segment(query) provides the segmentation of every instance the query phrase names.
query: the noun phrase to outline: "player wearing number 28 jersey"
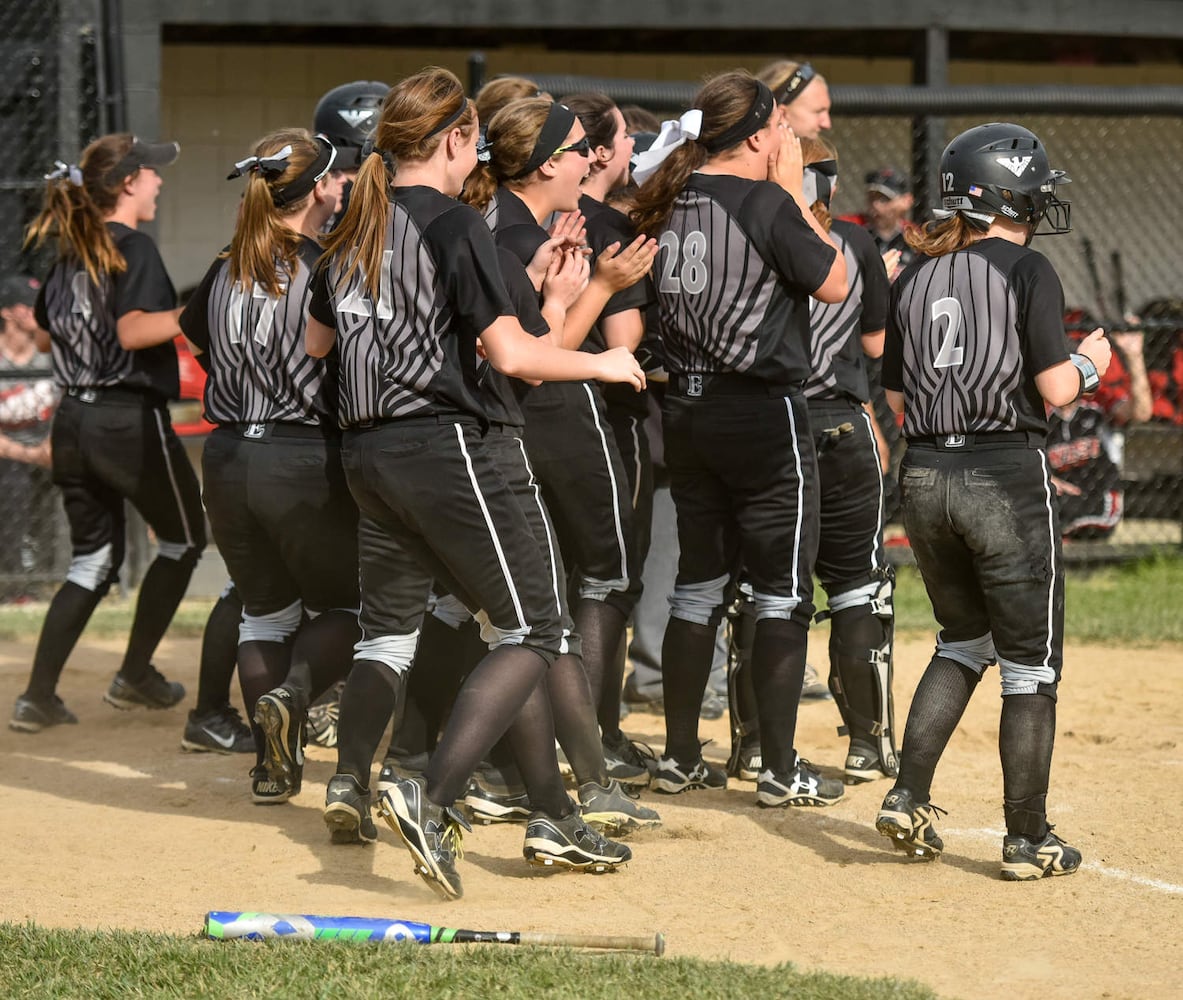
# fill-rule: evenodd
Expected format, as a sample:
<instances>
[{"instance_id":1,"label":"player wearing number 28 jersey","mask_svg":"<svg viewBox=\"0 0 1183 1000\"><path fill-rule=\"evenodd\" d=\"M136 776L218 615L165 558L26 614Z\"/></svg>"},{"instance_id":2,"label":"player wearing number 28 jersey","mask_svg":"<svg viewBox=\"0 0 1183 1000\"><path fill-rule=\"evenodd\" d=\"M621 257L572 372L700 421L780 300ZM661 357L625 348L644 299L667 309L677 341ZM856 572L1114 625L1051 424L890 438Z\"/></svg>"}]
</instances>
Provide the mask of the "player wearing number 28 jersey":
<instances>
[{"instance_id":1,"label":"player wearing number 28 jersey","mask_svg":"<svg viewBox=\"0 0 1183 1000\"><path fill-rule=\"evenodd\" d=\"M809 296L840 302L847 292L845 260L810 212L803 195L800 143L785 126L769 88L744 72L716 76L697 96L694 110L665 126L653 149L673 150L641 187L634 219L642 231L659 234L658 287L661 331L671 378L663 409L665 455L677 512L680 559L662 657L667 743L653 786L666 792L725 785L725 776L702 761L697 729L699 710L710 670L716 630L742 564L753 589L757 621L752 658L765 769L758 779L758 801L763 805L828 804L841 796L841 783L825 780L794 752L793 742L812 604L812 571L817 545L818 504L816 459L802 387L809 372Z\"/></svg>"}]
</instances>

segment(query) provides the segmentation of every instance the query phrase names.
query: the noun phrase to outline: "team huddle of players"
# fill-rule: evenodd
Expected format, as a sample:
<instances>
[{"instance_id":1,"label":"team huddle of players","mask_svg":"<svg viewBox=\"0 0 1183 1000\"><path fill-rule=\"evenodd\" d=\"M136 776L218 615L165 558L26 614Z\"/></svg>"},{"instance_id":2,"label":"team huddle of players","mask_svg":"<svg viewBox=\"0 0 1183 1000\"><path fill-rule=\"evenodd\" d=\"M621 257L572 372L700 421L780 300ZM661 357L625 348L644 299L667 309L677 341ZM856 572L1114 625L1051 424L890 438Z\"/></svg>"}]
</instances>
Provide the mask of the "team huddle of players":
<instances>
[{"instance_id":1,"label":"team huddle of players","mask_svg":"<svg viewBox=\"0 0 1183 1000\"><path fill-rule=\"evenodd\" d=\"M729 775L754 782L761 807L831 806L851 784L895 778L875 825L910 856L939 856L928 787L939 756L984 668L997 661L1004 679L1003 752L1007 822L1002 877L1023 880L1075 871L1080 855L1051 832L1044 809L1063 632L1056 507L1039 490L1045 411L1091 388L1109 353L1099 330L1070 358L1056 306L1059 280L1027 242L1046 215L1066 212L1040 140L1017 125L986 125L955 138L942 165L944 208L910 243L917 254L892 285L900 250L884 256L866 228L831 218L838 154L818 134L830 125L827 83L807 62L714 76L680 118L639 133L609 98L592 92L555 99L521 78L496 79L470 100L453 73L431 67L394 85L350 84L325 95L313 131L289 127L267 134L229 173L245 187L233 235L181 311L154 244L142 233L176 146L107 135L53 173L30 242L56 237L60 252L35 305L64 395L53 431L54 472L71 524L75 559L47 615L29 683L9 724L28 733L75 719L55 692L67 655L122 563L124 498L142 513L157 537L123 664L105 698L118 707L171 707L185 695L150 664L205 543L203 508L233 581L210 616L198 697L184 739L192 748L253 749L252 801L276 805L301 791L306 726L317 698L341 685L316 728L335 737L337 768L326 789L325 821L336 844L375 841L374 807L404 841L422 878L444 898L460 897L459 842L469 818L525 823L524 857L534 864L604 872L632 859L620 836L660 822L636 792L726 788ZM657 393L680 555L662 651L666 748L657 756L620 731L625 631L640 592L653 485L645 393ZM900 761L892 707L892 583L882 539L885 504L881 436L868 400L881 356L883 385L910 442L902 475L905 521L943 631L913 705ZM849 744L839 780L799 755L794 741L810 623L829 619L830 686ZM181 331L207 373L201 495L164 408L178 390L173 338ZM704 758L697 726L721 625L730 618L733 749L725 770ZM1013 527L948 509L982 502L989 489L1028 525L1017 549ZM251 735L228 703L236 663ZM393 736L373 793L371 770L393 718ZM1014 476L993 475L997 451L1013 463ZM577 802L565 790L559 753L577 785ZM814 574L828 594L825 611L814 606Z\"/></svg>"}]
</instances>

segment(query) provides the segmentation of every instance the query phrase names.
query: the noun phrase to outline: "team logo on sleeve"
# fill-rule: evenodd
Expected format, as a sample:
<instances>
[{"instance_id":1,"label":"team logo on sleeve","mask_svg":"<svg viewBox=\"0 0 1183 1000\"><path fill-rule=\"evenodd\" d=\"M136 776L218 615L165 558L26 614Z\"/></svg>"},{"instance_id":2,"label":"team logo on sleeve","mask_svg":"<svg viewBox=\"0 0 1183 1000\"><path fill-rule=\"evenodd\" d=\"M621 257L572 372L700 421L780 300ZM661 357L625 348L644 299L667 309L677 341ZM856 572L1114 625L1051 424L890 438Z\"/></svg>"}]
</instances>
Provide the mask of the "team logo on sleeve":
<instances>
[{"instance_id":1,"label":"team logo on sleeve","mask_svg":"<svg viewBox=\"0 0 1183 1000\"><path fill-rule=\"evenodd\" d=\"M1032 160L1033 156L1014 156L1012 157L1000 157L996 158L996 162L1014 174L1016 178L1020 178Z\"/></svg>"}]
</instances>

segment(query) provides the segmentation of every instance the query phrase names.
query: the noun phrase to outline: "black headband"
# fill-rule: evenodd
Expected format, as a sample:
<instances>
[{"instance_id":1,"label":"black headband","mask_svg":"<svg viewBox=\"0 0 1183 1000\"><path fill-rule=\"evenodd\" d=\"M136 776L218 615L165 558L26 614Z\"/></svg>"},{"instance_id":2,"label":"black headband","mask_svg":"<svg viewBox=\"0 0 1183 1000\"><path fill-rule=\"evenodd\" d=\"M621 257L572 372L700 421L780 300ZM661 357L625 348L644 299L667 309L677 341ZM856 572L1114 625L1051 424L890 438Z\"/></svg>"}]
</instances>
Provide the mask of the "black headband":
<instances>
[{"instance_id":1,"label":"black headband","mask_svg":"<svg viewBox=\"0 0 1183 1000\"><path fill-rule=\"evenodd\" d=\"M783 85L777 91L777 103L787 105L797 98L806 85L817 75L812 65L807 62L798 66Z\"/></svg>"},{"instance_id":2,"label":"black headband","mask_svg":"<svg viewBox=\"0 0 1183 1000\"><path fill-rule=\"evenodd\" d=\"M543 125L533 150L523 169L507 179L514 180L527 176L549 159L561 146L577 120L577 116L564 105L554 102L550 106L546 120Z\"/></svg>"},{"instance_id":3,"label":"black headband","mask_svg":"<svg viewBox=\"0 0 1183 1000\"><path fill-rule=\"evenodd\" d=\"M698 140L711 155L727 150L760 130L767 122L776 103L770 89L762 81L756 80L757 92L752 104L745 116L721 134L708 140Z\"/></svg>"},{"instance_id":4,"label":"black headband","mask_svg":"<svg viewBox=\"0 0 1183 1000\"><path fill-rule=\"evenodd\" d=\"M468 108L468 99L464 98L459 108L443 122L430 131L424 138L425 140L439 133L444 131L458 121Z\"/></svg>"},{"instance_id":5,"label":"black headband","mask_svg":"<svg viewBox=\"0 0 1183 1000\"><path fill-rule=\"evenodd\" d=\"M329 140L322 135L318 134L313 138L318 146L318 155L308 167L284 186L272 189L272 199L275 207L282 208L294 203L305 197L328 172L336 158L336 149Z\"/></svg>"}]
</instances>

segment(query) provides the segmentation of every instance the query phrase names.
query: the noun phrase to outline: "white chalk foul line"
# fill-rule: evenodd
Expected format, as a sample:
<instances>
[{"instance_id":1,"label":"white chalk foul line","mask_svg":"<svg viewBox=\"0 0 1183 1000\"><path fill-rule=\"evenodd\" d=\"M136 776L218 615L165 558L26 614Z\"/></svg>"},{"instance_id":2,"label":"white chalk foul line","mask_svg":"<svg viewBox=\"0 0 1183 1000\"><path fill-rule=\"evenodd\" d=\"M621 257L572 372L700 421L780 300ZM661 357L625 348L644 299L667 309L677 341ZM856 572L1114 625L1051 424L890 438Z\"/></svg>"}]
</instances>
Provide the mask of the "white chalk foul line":
<instances>
[{"instance_id":1,"label":"white chalk foul line","mask_svg":"<svg viewBox=\"0 0 1183 1000\"><path fill-rule=\"evenodd\" d=\"M1093 862L1084 861L1081 866L1082 869L1107 877L1126 881L1171 894L1183 894L1183 886L1165 881L1146 877L1120 869L1107 867ZM939 831L944 834L982 841L991 841L996 842L1006 835L1004 829L983 829L952 829Z\"/></svg>"}]
</instances>

